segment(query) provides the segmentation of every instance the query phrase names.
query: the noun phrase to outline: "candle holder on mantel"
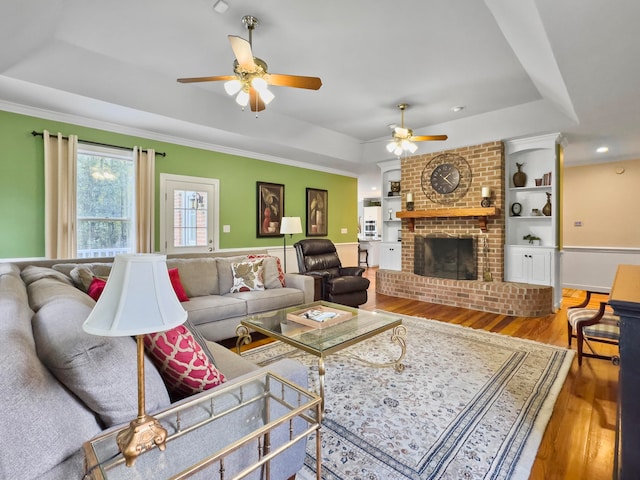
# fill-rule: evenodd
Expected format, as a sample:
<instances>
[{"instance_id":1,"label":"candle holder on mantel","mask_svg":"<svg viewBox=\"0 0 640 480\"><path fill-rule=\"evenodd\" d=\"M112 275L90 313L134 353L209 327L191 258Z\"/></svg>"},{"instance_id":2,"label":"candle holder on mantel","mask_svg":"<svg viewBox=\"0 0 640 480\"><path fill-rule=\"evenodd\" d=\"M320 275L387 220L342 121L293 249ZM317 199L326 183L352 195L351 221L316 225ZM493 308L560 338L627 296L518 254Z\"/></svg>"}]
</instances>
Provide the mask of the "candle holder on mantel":
<instances>
[{"instance_id":1,"label":"candle holder on mantel","mask_svg":"<svg viewBox=\"0 0 640 480\"><path fill-rule=\"evenodd\" d=\"M413 211L414 209L413 195L410 191L406 196L406 207L407 211Z\"/></svg>"},{"instance_id":2,"label":"candle holder on mantel","mask_svg":"<svg viewBox=\"0 0 640 480\"><path fill-rule=\"evenodd\" d=\"M486 208L491 206L491 202L490 198L491 196L491 192L489 187L482 187L481 192L482 200L481 202L481 206Z\"/></svg>"}]
</instances>

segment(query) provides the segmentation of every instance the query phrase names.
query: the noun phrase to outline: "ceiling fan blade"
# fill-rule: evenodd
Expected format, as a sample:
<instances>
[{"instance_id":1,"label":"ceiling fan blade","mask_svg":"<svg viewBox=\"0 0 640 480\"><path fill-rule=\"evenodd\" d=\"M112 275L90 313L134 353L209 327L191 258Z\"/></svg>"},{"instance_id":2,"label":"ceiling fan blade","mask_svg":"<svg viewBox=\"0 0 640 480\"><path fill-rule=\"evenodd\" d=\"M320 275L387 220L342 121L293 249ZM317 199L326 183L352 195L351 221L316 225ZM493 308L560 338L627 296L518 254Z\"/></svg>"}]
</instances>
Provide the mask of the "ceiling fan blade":
<instances>
[{"instance_id":1,"label":"ceiling fan blade","mask_svg":"<svg viewBox=\"0 0 640 480\"><path fill-rule=\"evenodd\" d=\"M446 135L424 135L422 136L413 136L408 139L415 142L426 141L440 141L447 140L448 136Z\"/></svg>"},{"instance_id":2,"label":"ceiling fan blade","mask_svg":"<svg viewBox=\"0 0 640 480\"><path fill-rule=\"evenodd\" d=\"M215 76L203 77L185 78L181 78L177 79L178 82L183 83L209 82L212 81L224 81L233 80L237 78L235 75L227 75L223 76Z\"/></svg>"},{"instance_id":3,"label":"ceiling fan blade","mask_svg":"<svg viewBox=\"0 0 640 480\"><path fill-rule=\"evenodd\" d=\"M246 40L238 36L228 35L231 46L239 65L243 68L249 70L253 70L256 66L254 60L250 43Z\"/></svg>"},{"instance_id":4,"label":"ceiling fan blade","mask_svg":"<svg viewBox=\"0 0 640 480\"><path fill-rule=\"evenodd\" d=\"M317 77L313 77L279 74L268 74L268 83L275 86L281 86L317 90L321 87L322 83L321 79Z\"/></svg>"},{"instance_id":5,"label":"ceiling fan blade","mask_svg":"<svg viewBox=\"0 0 640 480\"><path fill-rule=\"evenodd\" d=\"M256 112L261 111L265 109L265 105L258 92L258 91L253 88L249 88L249 97L250 95L249 102L251 111Z\"/></svg>"}]
</instances>

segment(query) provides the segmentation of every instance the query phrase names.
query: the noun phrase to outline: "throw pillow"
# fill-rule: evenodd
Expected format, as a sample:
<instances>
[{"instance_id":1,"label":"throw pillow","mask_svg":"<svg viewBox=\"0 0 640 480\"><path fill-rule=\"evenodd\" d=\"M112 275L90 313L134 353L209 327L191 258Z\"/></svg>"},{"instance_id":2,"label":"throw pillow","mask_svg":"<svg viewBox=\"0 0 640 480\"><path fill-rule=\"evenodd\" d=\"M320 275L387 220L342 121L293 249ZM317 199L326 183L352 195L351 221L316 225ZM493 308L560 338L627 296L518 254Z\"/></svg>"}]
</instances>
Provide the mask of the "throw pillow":
<instances>
[{"instance_id":1,"label":"throw pillow","mask_svg":"<svg viewBox=\"0 0 640 480\"><path fill-rule=\"evenodd\" d=\"M257 290L264 290L263 275L263 259L255 262L248 262L232 263L233 284L229 293L243 292Z\"/></svg>"},{"instance_id":2,"label":"throw pillow","mask_svg":"<svg viewBox=\"0 0 640 480\"><path fill-rule=\"evenodd\" d=\"M91 282L87 290L87 294L96 301L99 299L106 285L106 281L98 277L94 277Z\"/></svg>"},{"instance_id":3,"label":"throw pillow","mask_svg":"<svg viewBox=\"0 0 640 480\"><path fill-rule=\"evenodd\" d=\"M277 281L282 287L286 287L285 276L279 257L267 255L247 255L247 259L250 261L254 261L261 258L264 259L264 280L265 288L277 288ZM273 272L270 272L274 263L277 271Z\"/></svg>"},{"instance_id":4,"label":"throw pillow","mask_svg":"<svg viewBox=\"0 0 640 480\"><path fill-rule=\"evenodd\" d=\"M168 269L169 277L173 288L180 302L190 301L187 295L181 282L178 268L172 268Z\"/></svg>"},{"instance_id":5,"label":"throw pillow","mask_svg":"<svg viewBox=\"0 0 640 480\"><path fill-rule=\"evenodd\" d=\"M168 331L144 335L144 342L146 351L156 365L168 389L175 398L181 398L207 390L221 384L225 381L225 377L210 361L190 332L183 324Z\"/></svg>"}]
</instances>

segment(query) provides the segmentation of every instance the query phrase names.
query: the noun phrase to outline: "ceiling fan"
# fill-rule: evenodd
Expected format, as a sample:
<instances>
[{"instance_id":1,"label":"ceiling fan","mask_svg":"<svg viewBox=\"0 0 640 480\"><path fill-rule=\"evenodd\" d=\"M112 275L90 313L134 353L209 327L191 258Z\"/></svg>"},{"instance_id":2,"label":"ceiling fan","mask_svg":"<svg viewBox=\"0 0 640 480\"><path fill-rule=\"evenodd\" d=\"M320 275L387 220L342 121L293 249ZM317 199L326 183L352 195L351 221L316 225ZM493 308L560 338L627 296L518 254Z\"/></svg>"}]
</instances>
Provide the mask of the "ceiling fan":
<instances>
[{"instance_id":1,"label":"ceiling fan","mask_svg":"<svg viewBox=\"0 0 640 480\"><path fill-rule=\"evenodd\" d=\"M414 136L412 129L404 127L404 111L410 106L405 103L401 103L396 106L401 110L401 127L395 126L394 125L392 133L392 140L388 143L386 147L389 153L393 153L399 157L402 153L407 151L414 154L418 147L412 142L431 141L438 141L447 140L448 136L446 135L430 135Z\"/></svg>"},{"instance_id":2,"label":"ceiling fan","mask_svg":"<svg viewBox=\"0 0 640 480\"><path fill-rule=\"evenodd\" d=\"M190 83L216 81L225 81L225 91L230 95L236 95L236 102L244 108L248 103L252 111L257 112L265 109L265 105L269 103L274 97L273 93L268 89L268 85L282 86L317 90L322 86L321 78L313 77L268 73L266 62L259 58L253 56L252 49L252 32L260 22L257 18L250 15L242 16L242 22L249 31L249 41L238 36L228 35L229 40L236 59L234 63L234 69L235 75L211 76L207 77L183 78L176 79L181 83Z\"/></svg>"}]
</instances>

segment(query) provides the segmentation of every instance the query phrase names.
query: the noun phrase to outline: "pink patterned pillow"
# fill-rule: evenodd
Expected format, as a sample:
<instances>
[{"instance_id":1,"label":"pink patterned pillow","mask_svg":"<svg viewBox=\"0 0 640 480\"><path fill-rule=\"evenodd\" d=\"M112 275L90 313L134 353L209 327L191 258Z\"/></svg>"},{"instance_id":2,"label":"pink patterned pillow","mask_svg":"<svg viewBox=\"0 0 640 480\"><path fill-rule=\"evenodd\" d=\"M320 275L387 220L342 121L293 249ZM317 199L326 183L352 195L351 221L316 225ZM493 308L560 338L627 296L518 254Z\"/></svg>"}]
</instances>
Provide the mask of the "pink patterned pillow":
<instances>
[{"instance_id":1,"label":"pink patterned pillow","mask_svg":"<svg viewBox=\"0 0 640 480\"><path fill-rule=\"evenodd\" d=\"M272 256L261 254L263 255L247 255L247 260L251 261L259 259L263 259L269 257L274 258L276 262L278 274L278 279L283 287L286 287L285 279L285 275L283 270L281 264L280 258L275 256L271 257Z\"/></svg>"},{"instance_id":2,"label":"pink patterned pillow","mask_svg":"<svg viewBox=\"0 0 640 480\"><path fill-rule=\"evenodd\" d=\"M144 335L145 350L158 369L168 389L173 396L184 397L212 388L223 383L225 379L223 373L216 369L188 329L183 324L168 331Z\"/></svg>"}]
</instances>

